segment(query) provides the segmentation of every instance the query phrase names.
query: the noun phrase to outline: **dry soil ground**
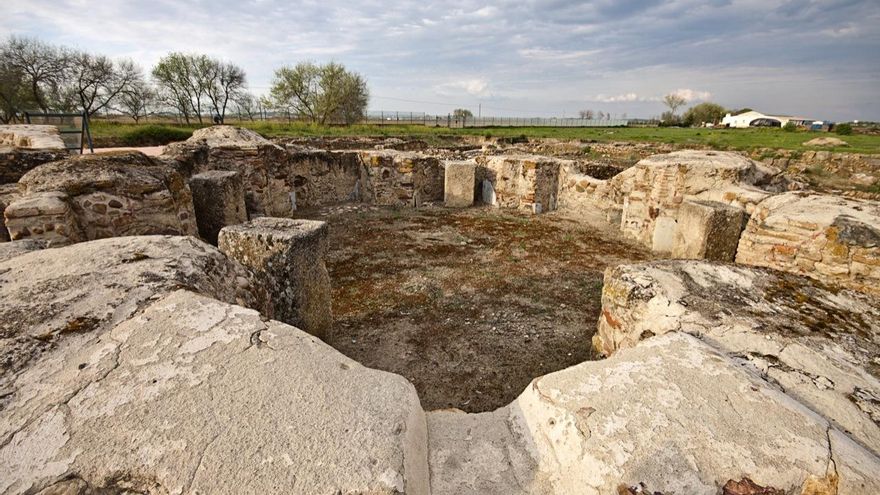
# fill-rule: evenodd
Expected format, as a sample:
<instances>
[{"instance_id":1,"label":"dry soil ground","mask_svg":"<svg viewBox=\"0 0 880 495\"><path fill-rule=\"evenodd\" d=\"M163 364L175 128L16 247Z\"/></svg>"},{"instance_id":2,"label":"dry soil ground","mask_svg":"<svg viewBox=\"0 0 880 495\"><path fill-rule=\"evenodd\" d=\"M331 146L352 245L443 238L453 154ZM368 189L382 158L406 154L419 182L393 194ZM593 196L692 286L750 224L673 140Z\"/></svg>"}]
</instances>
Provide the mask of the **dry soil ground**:
<instances>
[{"instance_id":1,"label":"dry soil ground","mask_svg":"<svg viewBox=\"0 0 880 495\"><path fill-rule=\"evenodd\" d=\"M535 377L594 358L590 343L599 316L603 269L612 265L649 258L646 250L608 234L551 214L538 216L511 213L489 208L450 210L439 208L399 209L346 205L302 213L306 217L329 221L331 245L328 262L333 289L334 326L327 339L330 345L367 366L400 374L413 382L426 410L455 407L470 412L490 411L513 400Z\"/></svg>"}]
</instances>

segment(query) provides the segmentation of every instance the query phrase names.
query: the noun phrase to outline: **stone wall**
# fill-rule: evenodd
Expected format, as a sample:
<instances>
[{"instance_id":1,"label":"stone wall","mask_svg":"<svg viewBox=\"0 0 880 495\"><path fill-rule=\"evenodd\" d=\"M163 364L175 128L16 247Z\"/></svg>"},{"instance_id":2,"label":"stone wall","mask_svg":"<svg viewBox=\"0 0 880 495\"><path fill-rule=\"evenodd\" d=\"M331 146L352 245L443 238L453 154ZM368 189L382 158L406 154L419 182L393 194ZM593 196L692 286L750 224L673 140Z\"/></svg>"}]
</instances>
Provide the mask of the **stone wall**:
<instances>
[{"instance_id":1,"label":"stone wall","mask_svg":"<svg viewBox=\"0 0 880 495\"><path fill-rule=\"evenodd\" d=\"M536 155L480 155L476 159L478 165L476 175L478 184L487 181L493 185L497 207L517 209L539 213L557 210L559 200L561 175L564 168L572 166L572 161Z\"/></svg>"},{"instance_id":2,"label":"stone wall","mask_svg":"<svg viewBox=\"0 0 880 495\"><path fill-rule=\"evenodd\" d=\"M181 175L174 170L138 152L123 152L110 154L74 156L65 160L42 165L24 175L19 183L20 197L8 205L4 213L10 237L14 240L29 238L46 240L54 246L89 240L128 235L157 234L196 235L196 225L190 190Z\"/></svg>"},{"instance_id":3,"label":"stone wall","mask_svg":"<svg viewBox=\"0 0 880 495\"><path fill-rule=\"evenodd\" d=\"M801 274L833 284L873 293L880 294L880 205L876 202L841 198L836 196L793 192L767 198L757 206L740 240L736 259L738 263L760 266Z\"/></svg>"},{"instance_id":4,"label":"stone wall","mask_svg":"<svg viewBox=\"0 0 880 495\"><path fill-rule=\"evenodd\" d=\"M442 202L444 198L444 169L440 160L435 157L415 152L405 152L388 150L358 152L362 162L361 177L361 196L363 202L386 206L403 206L418 207L425 203L434 202Z\"/></svg>"}]
</instances>

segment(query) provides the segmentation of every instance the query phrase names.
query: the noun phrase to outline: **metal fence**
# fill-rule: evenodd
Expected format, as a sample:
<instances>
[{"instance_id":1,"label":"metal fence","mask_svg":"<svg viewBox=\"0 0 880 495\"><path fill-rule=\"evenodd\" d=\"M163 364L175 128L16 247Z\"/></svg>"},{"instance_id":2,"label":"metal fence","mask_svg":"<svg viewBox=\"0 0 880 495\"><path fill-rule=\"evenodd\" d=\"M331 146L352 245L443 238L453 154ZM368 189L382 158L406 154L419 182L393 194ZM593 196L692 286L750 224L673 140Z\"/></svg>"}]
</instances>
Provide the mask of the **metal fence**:
<instances>
[{"instance_id":1,"label":"metal fence","mask_svg":"<svg viewBox=\"0 0 880 495\"><path fill-rule=\"evenodd\" d=\"M517 117L456 117L450 114L444 115L430 115L425 113L390 111L371 111L366 115L364 123L376 125L422 125L434 127L463 128L498 127L625 127L629 124L629 119L591 119L569 118Z\"/></svg>"}]
</instances>

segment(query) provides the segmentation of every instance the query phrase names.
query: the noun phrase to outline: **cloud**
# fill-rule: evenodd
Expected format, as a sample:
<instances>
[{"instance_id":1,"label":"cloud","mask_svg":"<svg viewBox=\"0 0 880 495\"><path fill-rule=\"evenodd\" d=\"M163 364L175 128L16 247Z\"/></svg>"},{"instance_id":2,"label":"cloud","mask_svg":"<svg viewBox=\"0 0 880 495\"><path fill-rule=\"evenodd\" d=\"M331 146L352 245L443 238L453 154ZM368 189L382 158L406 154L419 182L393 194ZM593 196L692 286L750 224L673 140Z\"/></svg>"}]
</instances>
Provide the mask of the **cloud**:
<instances>
[{"instance_id":1,"label":"cloud","mask_svg":"<svg viewBox=\"0 0 880 495\"><path fill-rule=\"evenodd\" d=\"M435 93L442 95L455 95L463 93L473 96L484 96L488 94L489 86L488 80L481 78L472 78L452 81L434 86Z\"/></svg>"},{"instance_id":2,"label":"cloud","mask_svg":"<svg viewBox=\"0 0 880 495\"><path fill-rule=\"evenodd\" d=\"M673 89L692 102L709 99L728 106L769 106L768 111L812 115L822 118L880 120L880 101L876 97L876 81L880 79L880 14L876 0L666 0L548 0L541 2L456 0L450 3L427 0L397 0L391 6L378 0L351 2L344 0L214 0L210 2L182 2L175 0L115 0L109 3L80 0L1 0L0 39L12 33L37 36L51 42L121 57L131 57L147 69L162 56L172 50L204 53L240 64L246 70L251 88L259 94L268 90L274 68L304 60L320 62L335 60L365 75L377 103L380 96L436 102L437 111L495 98L498 106L530 116L555 115L575 111L585 100L615 104L615 110L645 117L662 111L661 96ZM399 110L423 110L417 104Z\"/></svg>"},{"instance_id":3,"label":"cloud","mask_svg":"<svg viewBox=\"0 0 880 495\"><path fill-rule=\"evenodd\" d=\"M634 92L629 92L611 96L600 94L589 100L604 103L620 103L643 102L661 102L664 98L658 95L648 96L640 95ZM700 91L684 88L672 91L665 94L673 94L681 97L689 102L698 101L708 101L713 95L707 91Z\"/></svg>"},{"instance_id":4,"label":"cloud","mask_svg":"<svg viewBox=\"0 0 880 495\"><path fill-rule=\"evenodd\" d=\"M689 102L698 101L705 101L709 100L712 96L711 92L705 91L698 91L690 89L678 89L670 93L679 96L683 98Z\"/></svg>"}]
</instances>

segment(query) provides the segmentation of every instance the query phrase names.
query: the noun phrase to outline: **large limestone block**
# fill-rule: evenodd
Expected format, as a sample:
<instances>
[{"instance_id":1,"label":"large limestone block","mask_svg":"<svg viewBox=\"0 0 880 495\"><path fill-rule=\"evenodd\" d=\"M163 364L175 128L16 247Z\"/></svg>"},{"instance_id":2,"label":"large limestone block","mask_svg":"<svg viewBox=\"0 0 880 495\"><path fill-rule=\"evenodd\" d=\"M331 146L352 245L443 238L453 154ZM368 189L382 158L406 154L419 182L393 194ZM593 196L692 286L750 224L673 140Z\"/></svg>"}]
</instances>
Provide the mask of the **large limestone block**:
<instances>
[{"instance_id":1,"label":"large limestone block","mask_svg":"<svg viewBox=\"0 0 880 495\"><path fill-rule=\"evenodd\" d=\"M445 199L444 197L445 206L452 208L463 208L472 206L474 202L475 180L475 162L449 161L445 162L444 189Z\"/></svg>"},{"instance_id":2,"label":"large limestone block","mask_svg":"<svg viewBox=\"0 0 880 495\"><path fill-rule=\"evenodd\" d=\"M686 200L679 209L676 232L672 254L673 258L698 259L732 262L735 257L740 235L744 227L747 218L744 210L717 202L693 200Z\"/></svg>"},{"instance_id":3,"label":"large limestone block","mask_svg":"<svg viewBox=\"0 0 880 495\"><path fill-rule=\"evenodd\" d=\"M258 312L179 290L159 300L134 317L87 344L57 352L18 379L25 391L50 390L56 393L33 408L26 421L14 429L4 429L0 451L0 494L34 493L52 487L55 494L69 488L73 493L253 493L322 494L353 493L426 495L428 491L425 418L414 387L402 377L364 367L296 328L274 321L265 321Z\"/></svg>"},{"instance_id":4,"label":"large limestone block","mask_svg":"<svg viewBox=\"0 0 880 495\"><path fill-rule=\"evenodd\" d=\"M192 176L189 181L190 188L192 192L195 215L200 236L211 244L216 245L219 232L223 227L247 222L247 215L244 189L239 172L232 171L209 171Z\"/></svg>"},{"instance_id":5,"label":"large limestone block","mask_svg":"<svg viewBox=\"0 0 880 495\"><path fill-rule=\"evenodd\" d=\"M66 234L54 229L54 233L67 238L68 243L119 236L157 234L196 235L196 227L190 190L183 178L177 171L138 152L122 152L94 155L81 155L42 165L25 174L19 182L22 197L7 208L6 218L17 217L16 228L30 232L30 237L36 238L35 229L45 234L53 219L42 214L29 215L29 206L22 208L20 204L48 194L58 195L58 205L62 200L69 206L69 214L75 221ZM54 244L63 244L60 240L51 239Z\"/></svg>"},{"instance_id":6,"label":"large limestone block","mask_svg":"<svg viewBox=\"0 0 880 495\"><path fill-rule=\"evenodd\" d=\"M25 195L8 206L4 212L4 219L10 239L14 241L23 240L35 240L44 242L50 246L61 246L86 240L85 234L81 228L74 210L71 206L69 197L63 192L49 191Z\"/></svg>"},{"instance_id":7,"label":"large limestone block","mask_svg":"<svg viewBox=\"0 0 880 495\"><path fill-rule=\"evenodd\" d=\"M152 298L179 288L185 288L222 300L255 308L271 316L264 290L253 279L249 271L227 258L215 248L192 237L168 236L133 236L80 243L75 245L20 254L0 262L0 388L5 391L0 403L18 398L8 387L8 380L42 355L59 346L76 345L116 325L148 304ZM28 241L15 241L6 245L12 247ZM10 419L8 415L0 420L0 424Z\"/></svg>"},{"instance_id":8,"label":"large limestone block","mask_svg":"<svg viewBox=\"0 0 880 495\"><path fill-rule=\"evenodd\" d=\"M761 374L770 382L778 384L790 395L847 432L875 453L880 453L880 414L877 408L880 386L876 363L880 352L880 300L855 291L832 288L810 279L786 273L737 265L725 265L699 261L659 261L644 264L619 266L606 271L602 297L602 311L594 344L602 353L611 354L654 336L670 332L685 332L699 336L712 346Z\"/></svg>"},{"instance_id":9,"label":"large limestone block","mask_svg":"<svg viewBox=\"0 0 880 495\"><path fill-rule=\"evenodd\" d=\"M731 152L684 150L660 155L654 155L646 158L609 180L615 198L623 205L621 228L624 234L649 246L657 245L655 229L659 222L661 229L669 228L669 220L677 217L679 208L685 199L692 196L702 197L720 189L730 193L732 188L742 188L748 186L771 187L778 172L741 155ZM670 251L672 243L660 242L661 251ZM673 238L661 232L660 241Z\"/></svg>"},{"instance_id":10,"label":"large limestone block","mask_svg":"<svg viewBox=\"0 0 880 495\"><path fill-rule=\"evenodd\" d=\"M255 271L269 291L276 319L295 326L322 338L331 324L331 303L329 275L324 261L327 250L328 228L326 222L262 217L242 224L226 227L221 230L219 237L219 247L222 252Z\"/></svg>"},{"instance_id":11,"label":"large limestone block","mask_svg":"<svg viewBox=\"0 0 880 495\"><path fill-rule=\"evenodd\" d=\"M4 147L0 144L0 184L12 184L17 183L24 174L42 164L63 159L69 156L69 152L65 149L32 149L9 147Z\"/></svg>"},{"instance_id":12,"label":"large limestone block","mask_svg":"<svg viewBox=\"0 0 880 495\"><path fill-rule=\"evenodd\" d=\"M792 192L769 198L758 205L741 237L736 259L738 263L760 266L801 274L832 284L880 295L880 202L864 200L848 199L833 195Z\"/></svg>"},{"instance_id":13,"label":"large limestone block","mask_svg":"<svg viewBox=\"0 0 880 495\"><path fill-rule=\"evenodd\" d=\"M616 493L618 486L642 483L662 493L717 495L728 480L749 477L760 485L775 487L789 493L801 493L802 486L824 480L836 485L838 495L870 493L880 489L880 459L801 404L707 344L687 334L675 333L645 341L604 361L590 361L534 380L515 402L496 412L472 415L451 411L428 413L431 477L433 495L500 494L567 494L592 495Z\"/></svg>"},{"instance_id":14,"label":"large limestone block","mask_svg":"<svg viewBox=\"0 0 880 495\"><path fill-rule=\"evenodd\" d=\"M43 125L23 124L21 125L0 125L0 146L9 147L31 149L52 149L63 150L66 148L57 127L53 125Z\"/></svg>"},{"instance_id":15,"label":"large limestone block","mask_svg":"<svg viewBox=\"0 0 880 495\"><path fill-rule=\"evenodd\" d=\"M18 241L0 243L0 262L31 252L47 248L48 246L45 241L27 239Z\"/></svg>"}]
</instances>

